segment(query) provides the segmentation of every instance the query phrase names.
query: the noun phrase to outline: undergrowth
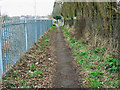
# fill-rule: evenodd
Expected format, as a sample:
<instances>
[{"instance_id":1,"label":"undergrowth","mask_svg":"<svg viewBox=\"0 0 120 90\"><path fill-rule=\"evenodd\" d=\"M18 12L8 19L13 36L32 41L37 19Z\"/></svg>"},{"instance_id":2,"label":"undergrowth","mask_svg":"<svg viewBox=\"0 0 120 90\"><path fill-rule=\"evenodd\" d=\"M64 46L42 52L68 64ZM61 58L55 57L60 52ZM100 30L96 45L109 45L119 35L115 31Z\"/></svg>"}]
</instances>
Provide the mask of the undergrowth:
<instances>
[{"instance_id":1,"label":"undergrowth","mask_svg":"<svg viewBox=\"0 0 120 90\"><path fill-rule=\"evenodd\" d=\"M75 58L75 59L77 62L78 66L82 68L82 70L81 75L83 71L84 78L83 79L83 83L84 87L90 88L88 87L95 88L120 88L119 85L119 80L118 75L120 72L120 63L117 58L112 57L112 55L107 55L107 58L104 58L104 54L106 51L106 49L101 47L92 49L91 50L87 50L86 46L84 45L86 44L82 44L80 40L76 40L74 37L70 36L70 35L67 29L62 27L61 27L63 31L65 38L69 43L69 46L72 50L73 54L72 54Z\"/></svg>"}]
</instances>

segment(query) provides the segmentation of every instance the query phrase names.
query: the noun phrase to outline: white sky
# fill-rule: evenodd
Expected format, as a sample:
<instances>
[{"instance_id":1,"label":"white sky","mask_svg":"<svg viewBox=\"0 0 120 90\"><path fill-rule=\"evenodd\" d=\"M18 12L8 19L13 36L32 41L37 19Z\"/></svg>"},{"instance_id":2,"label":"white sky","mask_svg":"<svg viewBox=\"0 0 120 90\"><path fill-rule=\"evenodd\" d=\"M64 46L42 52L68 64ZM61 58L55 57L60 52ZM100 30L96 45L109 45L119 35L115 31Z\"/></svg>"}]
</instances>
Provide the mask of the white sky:
<instances>
[{"instance_id":1,"label":"white sky","mask_svg":"<svg viewBox=\"0 0 120 90\"><path fill-rule=\"evenodd\" d=\"M35 15L35 0L0 0L0 6L2 14L6 14L10 16L14 16L29 15ZM56 0L36 0L36 14L40 16L45 16L51 14L53 9L54 1Z\"/></svg>"},{"instance_id":2,"label":"white sky","mask_svg":"<svg viewBox=\"0 0 120 90\"><path fill-rule=\"evenodd\" d=\"M0 0L0 7L2 14L6 14L10 16L14 16L29 15L35 15L35 0ZM45 16L51 14L53 9L54 1L56 0L36 0L36 14L39 16ZM120 0L118 0L116 1L120 1Z\"/></svg>"}]
</instances>

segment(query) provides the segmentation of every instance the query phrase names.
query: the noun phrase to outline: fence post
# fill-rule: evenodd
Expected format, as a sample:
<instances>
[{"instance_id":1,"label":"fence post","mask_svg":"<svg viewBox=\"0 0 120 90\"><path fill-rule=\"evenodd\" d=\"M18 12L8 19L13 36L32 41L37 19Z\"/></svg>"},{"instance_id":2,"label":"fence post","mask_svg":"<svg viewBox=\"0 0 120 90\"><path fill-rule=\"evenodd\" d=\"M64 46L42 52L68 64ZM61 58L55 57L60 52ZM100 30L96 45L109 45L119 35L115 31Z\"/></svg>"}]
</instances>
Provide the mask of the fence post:
<instances>
[{"instance_id":1,"label":"fence post","mask_svg":"<svg viewBox=\"0 0 120 90\"><path fill-rule=\"evenodd\" d=\"M27 19L25 17L24 21L25 25L25 48L27 52Z\"/></svg>"},{"instance_id":2,"label":"fence post","mask_svg":"<svg viewBox=\"0 0 120 90\"><path fill-rule=\"evenodd\" d=\"M35 41L37 41L37 22L35 17Z\"/></svg>"},{"instance_id":3,"label":"fence post","mask_svg":"<svg viewBox=\"0 0 120 90\"><path fill-rule=\"evenodd\" d=\"M2 37L2 18L0 16L0 86L2 84L2 80L3 70L3 66L2 53L2 43L1 45L2 41L1 39Z\"/></svg>"}]
</instances>

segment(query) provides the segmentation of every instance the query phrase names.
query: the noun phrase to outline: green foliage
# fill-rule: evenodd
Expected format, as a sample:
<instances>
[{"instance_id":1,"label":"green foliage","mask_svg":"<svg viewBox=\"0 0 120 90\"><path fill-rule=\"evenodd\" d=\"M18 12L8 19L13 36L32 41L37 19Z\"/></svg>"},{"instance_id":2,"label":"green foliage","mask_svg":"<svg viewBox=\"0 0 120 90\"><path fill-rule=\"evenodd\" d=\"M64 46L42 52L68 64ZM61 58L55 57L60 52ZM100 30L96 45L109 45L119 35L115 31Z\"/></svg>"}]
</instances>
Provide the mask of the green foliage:
<instances>
[{"instance_id":1,"label":"green foliage","mask_svg":"<svg viewBox=\"0 0 120 90\"><path fill-rule=\"evenodd\" d=\"M48 44L44 42L43 44L42 42L42 46L47 46Z\"/></svg>"},{"instance_id":2,"label":"green foliage","mask_svg":"<svg viewBox=\"0 0 120 90\"><path fill-rule=\"evenodd\" d=\"M119 66L120 68L120 63L118 59L115 59L111 57L108 57L108 59L106 59L106 69L110 71L115 72L119 71L120 70Z\"/></svg>"},{"instance_id":3,"label":"green foliage","mask_svg":"<svg viewBox=\"0 0 120 90\"><path fill-rule=\"evenodd\" d=\"M80 54L81 56L89 54L88 53L88 51L81 51Z\"/></svg>"},{"instance_id":4,"label":"green foliage","mask_svg":"<svg viewBox=\"0 0 120 90\"><path fill-rule=\"evenodd\" d=\"M29 86L23 85L23 88L29 88Z\"/></svg>"},{"instance_id":5,"label":"green foliage","mask_svg":"<svg viewBox=\"0 0 120 90\"><path fill-rule=\"evenodd\" d=\"M100 66L98 65L92 65L91 63L89 64L88 64L90 69L93 69L94 68L98 70L100 69Z\"/></svg>"},{"instance_id":6,"label":"green foliage","mask_svg":"<svg viewBox=\"0 0 120 90\"><path fill-rule=\"evenodd\" d=\"M37 70L32 73L28 73L27 75L32 78L33 77L37 77L42 75L42 72L38 70Z\"/></svg>"},{"instance_id":7,"label":"green foliage","mask_svg":"<svg viewBox=\"0 0 120 90\"><path fill-rule=\"evenodd\" d=\"M50 40L48 39L46 39L45 42L50 42Z\"/></svg>"},{"instance_id":8,"label":"green foliage","mask_svg":"<svg viewBox=\"0 0 120 90\"><path fill-rule=\"evenodd\" d=\"M102 84L96 80L92 79L94 80L89 80L93 83L90 85L91 88L95 88L103 86L102 85Z\"/></svg>"},{"instance_id":9,"label":"green foliage","mask_svg":"<svg viewBox=\"0 0 120 90\"><path fill-rule=\"evenodd\" d=\"M93 71L89 73L89 77L94 78L101 78L104 73L99 71Z\"/></svg>"},{"instance_id":10,"label":"green foliage","mask_svg":"<svg viewBox=\"0 0 120 90\"><path fill-rule=\"evenodd\" d=\"M45 67L47 67L47 65L42 65Z\"/></svg>"},{"instance_id":11,"label":"green foliage","mask_svg":"<svg viewBox=\"0 0 120 90\"><path fill-rule=\"evenodd\" d=\"M62 16L60 15L56 15L56 20L61 19L62 19Z\"/></svg>"},{"instance_id":12,"label":"green foliage","mask_svg":"<svg viewBox=\"0 0 120 90\"><path fill-rule=\"evenodd\" d=\"M33 64L30 66L28 67L31 69L35 69L37 67Z\"/></svg>"},{"instance_id":13,"label":"green foliage","mask_svg":"<svg viewBox=\"0 0 120 90\"><path fill-rule=\"evenodd\" d=\"M56 25L57 24L53 24L52 27L53 28L55 29Z\"/></svg>"},{"instance_id":14,"label":"green foliage","mask_svg":"<svg viewBox=\"0 0 120 90\"><path fill-rule=\"evenodd\" d=\"M111 73L109 77L109 73L110 72L107 72L111 70L116 71L114 70L118 71L118 67L117 69L118 65L120 68L120 63L118 63L118 59L114 59L109 57L109 58L105 60L104 55L106 51L106 49L101 47L92 49L93 50L87 50L87 47L86 49L85 45L82 44L80 40L76 40L76 39L71 37L69 34L68 30L63 28L63 32L66 40L69 41L69 45L72 50L73 54L71 55L76 55L75 58L75 59L80 66L84 71L84 69L90 71L91 71L88 75L88 81L90 81L90 87L92 88L96 88L104 86L102 85L105 84L110 87L112 88L115 87L113 88L120 86L118 85L118 81L115 83L113 82L118 79L115 77L114 76L115 74L112 73L112 75ZM103 72L99 70L103 70L104 71L105 69L106 66L107 68L108 71L107 71ZM106 82L105 79L106 81L105 77L108 77L106 76L107 74L109 78L108 79ZM100 79L99 78L104 80L101 82L97 81ZM112 78L113 81L111 81ZM114 81L113 78L113 77L114 77ZM92 79L94 80L91 80Z\"/></svg>"},{"instance_id":15,"label":"green foliage","mask_svg":"<svg viewBox=\"0 0 120 90\"><path fill-rule=\"evenodd\" d=\"M97 53L104 53L106 51L105 48L96 48L92 50L94 51L92 52Z\"/></svg>"},{"instance_id":16,"label":"green foliage","mask_svg":"<svg viewBox=\"0 0 120 90\"><path fill-rule=\"evenodd\" d=\"M56 27L55 23L54 25L53 23L52 29L55 29Z\"/></svg>"},{"instance_id":17,"label":"green foliage","mask_svg":"<svg viewBox=\"0 0 120 90\"><path fill-rule=\"evenodd\" d=\"M73 43L77 42L76 41L76 39L74 38L70 38L70 42Z\"/></svg>"},{"instance_id":18,"label":"green foliage","mask_svg":"<svg viewBox=\"0 0 120 90\"><path fill-rule=\"evenodd\" d=\"M12 82L10 82L6 84L9 86L14 86L16 85Z\"/></svg>"},{"instance_id":19,"label":"green foliage","mask_svg":"<svg viewBox=\"0 0 120 90\"><path fill-rule=\"evenodd\" d=\"M13 78L17 76L13 73L12 76Z\"/></svg>"},{"instance_id":20,"label":"green foliage","mask_svg":"<svg viewBox=\"0 0 120 90\"><path fill-rule=\"evenodd\" d=\"M5 81L8 81L12 79L9 77L3 77L4 82Z\"/></svg>"},{"instance_id":21,"label":"green foliage","mask_svg":"<svg viewBox=\"0 0 120 90\"><path fill-rule=\"evenodd\" d=\"M46 44L45 42L45 46L48 46L47 42Z\"/></svg>"},{"instance_id":22,"label":"green foliage","mask_svg":"<svg viewBox=\"0 0 120 90\"><path fill-rule=\"evenodd\" d=\"M76 58L76 59L79 63L83 63L84 59L84 57L80 57L79 54Z\"/></svg>"},{"instance_id":23,"label":"green foliage","mask_svg":"<svg viewBox=\"0 0 120 90\"><path fill-rule=\"evenodd\" d=\"M78 53L78 51L76 50L74 50L72 55L77 55Z\"/></svg>"},{"instance_id":24,"label":"green foliage","mask_svg":"<svg viewBox=\"0 0 120 90\"><path fill-rule=\"evenodd\" d=\"M26 80L22 79L24 80L18 81L18 85L19 83L20 85L25 83Z\"/></svg>"}]
</instances>

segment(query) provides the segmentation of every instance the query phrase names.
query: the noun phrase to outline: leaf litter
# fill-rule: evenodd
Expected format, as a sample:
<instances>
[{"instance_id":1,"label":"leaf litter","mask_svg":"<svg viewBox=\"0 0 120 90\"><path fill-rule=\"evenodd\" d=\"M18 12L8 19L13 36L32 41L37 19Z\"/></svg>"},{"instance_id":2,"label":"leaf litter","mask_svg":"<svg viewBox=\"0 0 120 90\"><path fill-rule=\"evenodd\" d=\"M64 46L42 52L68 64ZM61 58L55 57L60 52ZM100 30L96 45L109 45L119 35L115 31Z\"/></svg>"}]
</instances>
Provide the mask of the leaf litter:
<instances>
[{"instance_id":1,"label":"leaf litter","mask_svg":"<svg viewBox=\"0 0 120 90\"><path fill-rule=\"evenodd\" d=\"M55 50L55 44L56 32L55 28L51 27L38 41L39 42L35 42L33 46L26 52L24 56L22 56L18 62L7 72L5 76L3 76L3 83L2 88L34 88L51 88L53 86L52 79L54 75L56 62L56 58L54 54Z\"/></svg>"}]
</instances>

